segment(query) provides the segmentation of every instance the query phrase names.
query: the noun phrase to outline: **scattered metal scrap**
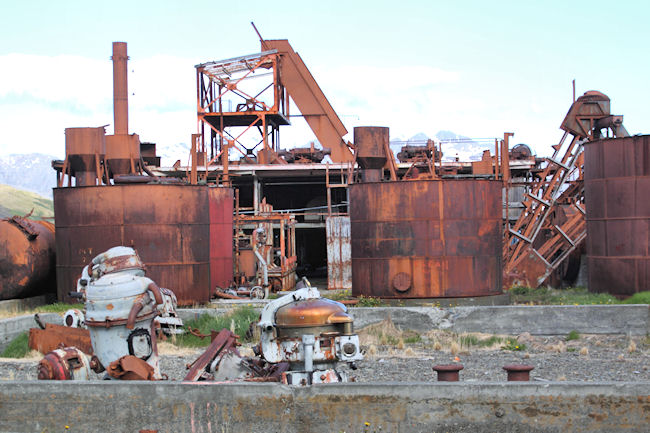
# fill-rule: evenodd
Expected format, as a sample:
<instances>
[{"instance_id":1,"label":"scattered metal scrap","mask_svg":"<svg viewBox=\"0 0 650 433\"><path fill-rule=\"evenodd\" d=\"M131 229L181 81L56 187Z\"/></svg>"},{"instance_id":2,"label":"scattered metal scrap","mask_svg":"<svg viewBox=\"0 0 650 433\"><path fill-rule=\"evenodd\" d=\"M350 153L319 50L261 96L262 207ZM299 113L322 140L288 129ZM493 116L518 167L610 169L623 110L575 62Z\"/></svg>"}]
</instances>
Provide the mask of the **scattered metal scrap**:
<instances>
[{"instance_id":1,"label":"scattered metal scrap","mask_svg":"<svg viewBox=\"0 0 650 433\"><path fill-rule=\"evenodd\" d=\"M81 328L73 328L55 324L45 323L43 328L30 328L29 335L28 345L30 349L38 351L42 353L47 353L58 349L61 344L65 347L74 347L88 354L92 354L93 350L89 330Z\"/></svg>"}]
</instances>

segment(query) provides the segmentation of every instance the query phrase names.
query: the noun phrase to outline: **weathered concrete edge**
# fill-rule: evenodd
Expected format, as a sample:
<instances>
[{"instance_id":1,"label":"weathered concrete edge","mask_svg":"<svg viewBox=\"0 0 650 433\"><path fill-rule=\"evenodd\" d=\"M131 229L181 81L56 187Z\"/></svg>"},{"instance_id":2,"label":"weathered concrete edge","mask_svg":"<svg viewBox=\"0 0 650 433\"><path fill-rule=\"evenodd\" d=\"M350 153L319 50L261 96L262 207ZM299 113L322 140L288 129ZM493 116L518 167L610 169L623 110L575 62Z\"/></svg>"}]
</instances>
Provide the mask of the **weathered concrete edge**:
<instances>
[{"instance_id":1,"label":"weathered concrete edge","mask_svg":"<svg viewBox=\"0 0 650 433\"><path fill-rule=\"evenodd\" d=\"M434 329L442 329L458 332L479 332L495 334L517 334L528 332L533 335L565 335L574 329L580 333L642 335L650 334L650 311L648 305L600 305L558 306L479 306L446 308L426 307L360 307L348 309L356 321L354 326L358 329L390 318L395 324L403 329L410 329L420 332L424 332ZM204 314L220 315L232 309L211 309L180 309L179 314L184 321Z\"/></svg>"},{"instance_id":2,"label":"weathered concrete edge","mask_svg":"<svg viewBox=\"0 0 650 433\"><path fill-rule=\"evenodd\" d=\"M16 317L4 319L0 319L0 352L2 352L8 344L10 342L17 336L26 331L37 326L33 315L24 315ZM62 324L62 317L55 313L43 313L39 315L43 321L47 323Z\"/></svg>"},{"instance_id":3,"label":"weathered concrete edge","mask_svg":"<svg viewBox=\"0 0 650 433\"><path fill-rule=\"evenodd\" d=\"M119 427L120 431L157 430L161 432L281 431L285 433L299 432L366 431L365 422L375 431L421 432L442 428L446 431L520 431L543 432L575 431L606 432L612 431L645 432L650 418L650 382L600 383L559 382L545 383L371 383L322 385L305 388L297 388L273 384L230 384L157 382L3 382L0 391L0 431L58 431L68 426L74 431L106 431L107 426ZM60 410L64 406L75 410Z\"/></svg>"}]
</instances>

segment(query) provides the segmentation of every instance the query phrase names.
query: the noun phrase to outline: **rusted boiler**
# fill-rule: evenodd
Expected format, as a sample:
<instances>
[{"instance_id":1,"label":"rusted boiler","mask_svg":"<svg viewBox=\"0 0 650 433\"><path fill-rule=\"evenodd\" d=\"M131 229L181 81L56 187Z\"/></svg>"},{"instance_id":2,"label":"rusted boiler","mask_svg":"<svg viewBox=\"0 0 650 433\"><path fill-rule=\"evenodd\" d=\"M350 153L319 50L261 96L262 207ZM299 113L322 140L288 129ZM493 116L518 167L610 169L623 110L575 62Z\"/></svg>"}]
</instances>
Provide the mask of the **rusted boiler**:
<instances>
[{"instance_id":1,"label":"rusted boiler","mask_svg":"<svg viewBox=\"0 0 650 433\"><path fill-rule=\"evenodd\" d=\"M501 181L466 179L442 179L381 182L383 162L377 157L384 146L377 141L388 140L388 128L367 128L354 128L355 144L364 182L350 185L350 202L353 296L372 296L386 298L424 298L486 296L501 293L501 238L502 234ZM370 159L368 164L364 157L367 153Z\"/></svg>"},{"instance_id":2,"label":"rusted boiler","mask_svg":"<svg viewBox=\"0 0 650 433\"><path fill-rule=\"evenodd\" d=\"M54 290L55 279L54 275L55 263L54 250L55 252L54 225L46 221L39 221L17 216L0 220L0 300L29 297L49 292Z\"/></svg>"},{"instance_id":3,"label":"rusted boiler","mask_svg":"<svg viewBox=\"0 0 650 433\"><path fill-rule=\"evenodd\" d=\"M607 292L620 297L625 297L650 288L650 135L598 140L585 144L585 196L587 232L588 286L591 292Z\"/></svg>"}]
</instances>

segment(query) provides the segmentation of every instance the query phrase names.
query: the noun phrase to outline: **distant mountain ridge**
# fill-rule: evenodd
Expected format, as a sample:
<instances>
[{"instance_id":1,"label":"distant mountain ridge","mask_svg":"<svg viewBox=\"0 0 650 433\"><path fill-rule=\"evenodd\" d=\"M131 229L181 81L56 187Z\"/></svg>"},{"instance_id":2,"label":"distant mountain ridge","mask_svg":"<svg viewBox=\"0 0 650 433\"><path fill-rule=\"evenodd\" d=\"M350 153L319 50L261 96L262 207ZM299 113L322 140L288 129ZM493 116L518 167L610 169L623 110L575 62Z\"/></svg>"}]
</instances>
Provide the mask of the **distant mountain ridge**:
<instances>
[{"instance_id":1,"label":"distant mountain ridge","mask_svg":"<svg viewBox=\"0 0 650 433\"><path fill-rule=\"evenodd\" d=\"M53 204L52 200L47 199L37 194L15 188L5 185L0 185L0 218L10 217L14 215L24 216L33 210L32 218L39 218L44 217L49 218L54 216Z\"/></svg>"},{"instance_id":2,"label":"distant mountain ridge","mask_svg":"<svg viewBox=\"0 0 650 433\"><path fill-rule=\"evenodd\" d=\"M53 156L37 153L30 153L28 154L13 154L4 156L0 156L0 183L38 194L45 198L52 199L52 188L56 187L56 173L50 163L57 158Z\"/></svg>"}]
</instances>

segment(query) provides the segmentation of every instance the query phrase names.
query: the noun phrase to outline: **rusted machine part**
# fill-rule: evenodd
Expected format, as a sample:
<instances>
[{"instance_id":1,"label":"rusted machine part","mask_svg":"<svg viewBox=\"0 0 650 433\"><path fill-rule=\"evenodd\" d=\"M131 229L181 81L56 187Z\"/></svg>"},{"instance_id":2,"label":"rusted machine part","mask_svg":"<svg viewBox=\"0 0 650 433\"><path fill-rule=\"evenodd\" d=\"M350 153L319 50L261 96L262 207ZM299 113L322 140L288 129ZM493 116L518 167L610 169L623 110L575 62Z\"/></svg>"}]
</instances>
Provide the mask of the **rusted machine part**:
<instances>
[{"instance_id":1,"label":"rusted machine part","mask_svg":"<svg viewBox=\"0 0 650 433\"><path fill-rule=\"evenodd\" d=\"M532 151L528 145L521 143L514 146L510 151L509 160L525 160L529 159L533 157Z\"/></svg>"},{"instance_id":2,"label":"rusted machine part","mask_svg":"<svg viewBox=\"0 0 650 433\"><path fill-rule=\"evenodd\" d=\"M172 288L177 296L179 305L189 305L199 302L208 302L211 294L210 288L228 286L233 278L233 262L232 245L223 239L232 239L233 223L233 190L229 188L213 188L201 185L136 185L115 185L110 187L58 188L54 190L54 204L56 217L57 272L58 300L69 302L68 292L74 288L79 275L95 255L116 245L133 245L147 266L147 274L162 287Z\"/></svg>"},{"instance_id":3,"label":"rusted machine part","mask_svg":"<svg viewBox=\"0 0 650 433\"><path fill-rule=\"evenodd\" d=\"M446 179L352 184L349 188L351 229L352 296L369 296L387 298L424 298L485 296L501 294L502 260L502 186L500 181L472 179Z\"/></svg>"},{"instance_id":4,"label":"rusted machine part","mask_svg":"<svg viewBox=\"0 0 650 433\"><path fill-rule=\"evenodd\" d=\"M65 312L63 320L64 326L74 328L85 328L85 318L82 311L75 309L70 309Z\"/></svg>"},{"instance_id":5,"label":"rusted machine part","mask_svg":"<svg viewBox=\"0 0 650 433\"><path fill-rule=\"evenodd\" d=\"M81 328L72 328L60 325L45 323L45 329L33 328L29 329L29 334L28 345L30 349L38 351L42 353L47 353L55 350L62 344L67 347L75 347L87 354L92 354L93 352L89 331Z\"/></svg>"},{"instance_id":6,"label":"rusted machine part","mask_svg":"<svg viewBox=\"0 0 650 433\"><path fill-rule=\"evenodd\" d=\"M326 327L331 326L339 329L325 329L325 331L337 331L347 334L351 334L353 319L348 315L344 306L339 302L324 298L319 298L295 302L281 307L277 310L275 316L276 324L282 336L282 331L295 328L320 327Z\"/></svg>"},{"instance_id":7,"label":"rusted machine part","mask_svg":"<svg viewBox=\"0 0 650 433\"><path fill-rule=\"evenodd\" d=\"M530 381L530 373L534 368L533 366L521 364L510 364L502 367L507 373L507 381Z\"/></svg>"},{"instance_id":8,"label":"rusted machine part","mask_svg":"<svg viewBox=\"0 0 650 433\"><path fill-rule=\"evenodd\" d=\"M56 349L47 353L43 359L39 362L37 369L37 376L39 380L88 380L90 373L90 357L75 347L63 347L65 348Z\"/></svg>"},{"instance_id":9,"label":"rusted machine part","mask_svg":"<svg viewBox=\"0 0 650 433\"><path fill-rule=\"evenodd\" d=\"M433 366L433 370L437 372L437 380L440 381L459 382L459 372L465 367L461 364L447 364L445 365L437 365Z\"/></svg>"},{"instance_id":10,"label":"rusted machine part","mask_svg":"<svg viewBox=\"0 0 650 433\"><path fill-rule=\"evenodd\" d=\"M237 341L237 336L227 329L222 329L215 337L210 345L203 354L188 367L189 371L183 380L188 381L200 381L212 378L208 368L219 358L221 358L228 353L232 353L241 358L241 356L236 348L239 344Z\"/></svg>"},{"instance_id":11,"label":"rusted machine part","mask_svg":"<svg viewBox=\"0 0 650 433\"><path fill-rule=\"evenodd\" d=\"M110 363L110 364L106 371L109 376L115 379L126 380L147 380L151 381L156 380L154 372L154 368L145 361L133 355L126 355Z\"/></svg>"},{"instance_id":12,"label":"rusted machine part","mask_svg":"<svg viewBox=\"0 0 650 433\"><path fill-rule=\"evenodd\" d=\"M585 193L587 232L588 287L591 292L607 292L619 297L626 297L650 288L650 198L650 134L623 138L601 140L588 143L585 147Z\"/></svg>"},{"instance_id":13,"label":"rusted machine part","mask_svg":"<svg viewBox=\"0 0 650 433\"><path fill-rule=\"evenodd\" d=\"M46 221L39 221L19 216L12 217L0 220L0 300L29 297L49 292L54 290L55 238L53 224Z\"/></svg>"},{"instance_id":14,"label":"rusted machine part","mask_svg":"<svg viewBox=\"0 0 650 433\"><path fill-rule=\"evenodd\" d=\"M386 155L385 149L389 140L389 128L385 127L356 127L354 130L354 137L356 160L361 168L363 182L379 182L383 177L383 168L388 158L392 158L392 155Z\"/></svg>"},{"instance_id":15,"label":"rusted machine part","mask_svg":"<svg viewBox=\"0 0 650 433\"><path fill-rule=\"evenodd\" d=\"M320 163L326 155L331 155L331 149L315 149L312 144L312 147L294 148L278 152L278 155L289 163Z\"/></svg>"}]
</instances>

